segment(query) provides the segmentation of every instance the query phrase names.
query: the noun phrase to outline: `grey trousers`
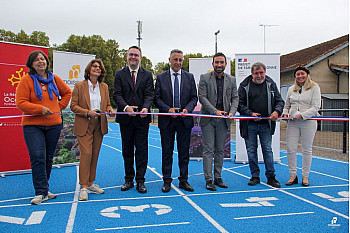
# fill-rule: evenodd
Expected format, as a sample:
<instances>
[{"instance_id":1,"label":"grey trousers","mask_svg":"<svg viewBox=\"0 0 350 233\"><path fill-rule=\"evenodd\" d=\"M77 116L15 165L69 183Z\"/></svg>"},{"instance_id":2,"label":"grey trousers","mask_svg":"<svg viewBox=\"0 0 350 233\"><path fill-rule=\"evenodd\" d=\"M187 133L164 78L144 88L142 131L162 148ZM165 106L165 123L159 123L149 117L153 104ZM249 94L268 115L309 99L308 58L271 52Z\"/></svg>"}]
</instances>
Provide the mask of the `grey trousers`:
<instances>
[{"instance_id":1,"label":"grey trousers","mask_svg":"<svg viewBox=\"0 0 350 233\"><path fill-rule=\"evenodd\" d=\"M221 173L223 164L224 154L225 141L227 134L228 128L226 124L225 119L212 118L208 124L204 126L201 126L203 143L203 166L204 176L206 181L213 180L212 168L213 162L214 158L214 178L216 179L221 178Z\"/></svg>"},{"instance_id":2,"label":"grey trousers","mask_svg":"<svg viewBox=\"0 0 350 233\"><path fill-rule=\"evenodd\" d=\"M296 155L298 144L299 139L301 136L301 141L303 156L302 172L302 176L308 177L310 171L312 159L312 145L313 141L317 128L317 121L311 120L290 120L287 125L286 142L287 140L287 154L289 171L291 176L297 176L297 162Z\"/></svg>"}]
</instances>

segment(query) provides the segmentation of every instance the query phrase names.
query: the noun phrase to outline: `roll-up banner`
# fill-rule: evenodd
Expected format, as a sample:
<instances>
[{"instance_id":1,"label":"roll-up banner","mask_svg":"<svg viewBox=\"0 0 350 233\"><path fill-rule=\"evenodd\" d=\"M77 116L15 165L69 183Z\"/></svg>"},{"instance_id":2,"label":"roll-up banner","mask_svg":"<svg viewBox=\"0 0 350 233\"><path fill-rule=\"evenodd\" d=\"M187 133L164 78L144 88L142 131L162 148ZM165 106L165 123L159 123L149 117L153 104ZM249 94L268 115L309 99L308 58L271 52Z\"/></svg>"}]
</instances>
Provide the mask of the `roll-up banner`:
<instances>
[{"instance_id":1,"label":"roll-up banner","mask_svg":"<svg viewBox=\"0 0 350 233\"><path fill-rule=\"evenodd\" d=\"M262 62L266 67L266 75L274 80L278 88L280 88L280 53L266 53L262 54L235 54L235 71L237 83L237 89L239 85L245 78L251 74L251 66L256 62ZM248 159L244 139L240 136L239 127L239 120L237 120L236 127L236 154L235 163L247 163ZM280 123L277 121L275 133L272 137L272 148L275 162L280 162ZM263 157L261 149L260 141L258 141L258 158L259 162L263 162Z\"/></svg>"},{"instance_id":2,"label":"roll-up banner","mask_svg":"<svg viewBox=\"0 0 350 233\"><path fill-rule=\"evenodd\" d=\"M59 76L71 89L73 91L75 83L84 80L84 75L86 66L91 60L95 59L95 55L66 52L58 51L53 51L53 73ZM57 145L56 152L54 158L53 164L65 164L77 162L79 161L79 156L80 154L77 137L73 132L74 120L74 116L69 106L62 111L63 115L63 128Z\"/></svg>"},{"instance_id":3,"label":"roll-up banner","mask_svg":"<svg viewBox=\"0 0 350 233\"><path fill-rule=\"evenodd\" d=\"M193 74L194 76L197 87L198 92L198 86L201 74L209 73L209 72L213 71L212 62L213 58L189 58L189 72ZM198 123L199 119L196 117L194 117L194 127L192 128L191 137L190 150L189 154L191 159L197 159L202 157L203 150L202 141L202 134L201 129ZM225 149L224 151L225 155L225 159L230 159L231 157L230 150L231 152L230 143L230 128L227 133L227 137L225 143ZM225 69L225 73L231 74L231 67L230 58L227 58L227 65ZM201 105L198 100L198 103L193 112L196 113L200 113Z\"/></svg>"},{"instance_id":4,"label":"roll-up banner","mask_svg":"<svg viewBox=\"0 0 350 233\"><path fill-rule=\"evenodd\" d=\"M36 50L41 50L48 56L48 48L46 47L8 42L0 41L0 116L22 115L22 112L16 108L15 97L16 88L22 77L26 75L29 70L25 65L29 54ZM23 131L20 117L16 118L0 119L0 172L10 172L20 170L26 170L31 168L29 156L23 135Z\"/></svg>"}]
</instances>

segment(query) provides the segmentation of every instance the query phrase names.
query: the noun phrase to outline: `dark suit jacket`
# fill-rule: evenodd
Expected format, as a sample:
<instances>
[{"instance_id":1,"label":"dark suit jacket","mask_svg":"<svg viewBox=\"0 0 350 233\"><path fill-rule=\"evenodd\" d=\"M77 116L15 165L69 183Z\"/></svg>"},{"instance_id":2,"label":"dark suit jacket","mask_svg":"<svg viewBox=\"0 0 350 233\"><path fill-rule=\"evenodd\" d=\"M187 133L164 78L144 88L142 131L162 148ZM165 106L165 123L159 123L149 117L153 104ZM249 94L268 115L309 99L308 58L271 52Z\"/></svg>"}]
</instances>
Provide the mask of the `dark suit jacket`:
<instances>
[{"instance_id":1,"label":"dark suit jacket","mask_svg":"<svg viewBox=\"0 0 350 233\"><path fill-rule=\"evenodd\" d=\"M89 89L88 80L84 80L76 83L73 91L71 103L70 107L73 112L76 113L75 117L75 121L73 131L77 136L84 136L88 130L89 120L87 116L87 111L91 111ZM111 108L108 88L107 84L101 82L99 84L101 99L101 112L107 112L109 107ZM108 133L108 128L106 115L102 113L101 118L101 130L103 135Z\"/></svg>"},{"instance_id":2,"label":"dark suit jacket","mask_svg":"<svg viewBox=\"0 0 350 233\"><path fill-rule=\"evenodd\" d=\"M173 92L170 73L170 69L156 76L157 77L155 91L155 105L159 108L159 112L168 113L169 109L173 107ZM198 99L196 86L193 74L190 73L183 70L181 70L180 102L181 108L180 110L185 109L191 113L197 104ZM159 116L158 121L158 127L162 129L166 129L170 122L171 118L170 116ZM180 117L183 121L186 128L189 129L193 127L193 117Z\"/></svg>"},{"instance_id":3,"label":"dark suit jacket","mask_svg":"<svg viewBox=\"0 0 350 233\"><path fill-rule=\"evenodd\" d=\"M150 112L150 108L154 98L154 93L153 76L151 72L141 67L140 66L137 76L136 85L134 89L129 67L125 67L121 69L116 71L114 81L114 88L113 97L118 107L117 111L122 112L127 105L132 106L138 106L138 111L140 111L144 108L147 108ZM130 123L131 118L136 119L136 122L142 125L151 123L151 115L147 115L147 117L141 118L138 114L135 118L128 115L117 114L116 118L116 122L120 123L125 125Z\"/></svg>"}]
</instances>

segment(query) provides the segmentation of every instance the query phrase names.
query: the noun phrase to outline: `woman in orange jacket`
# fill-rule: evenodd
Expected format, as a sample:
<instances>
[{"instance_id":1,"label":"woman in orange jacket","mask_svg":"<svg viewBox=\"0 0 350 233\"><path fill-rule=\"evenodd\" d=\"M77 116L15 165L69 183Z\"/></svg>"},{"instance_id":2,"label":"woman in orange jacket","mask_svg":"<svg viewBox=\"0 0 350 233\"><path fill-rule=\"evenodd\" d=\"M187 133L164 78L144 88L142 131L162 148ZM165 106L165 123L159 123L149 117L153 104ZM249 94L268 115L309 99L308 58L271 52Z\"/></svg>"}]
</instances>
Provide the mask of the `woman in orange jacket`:
<instances>
[{"instance_id":1,"label":"woman in orange jacket","mask_svg":"<svg viewBox=\"0 0 350 233\"><path fill-rule=\"evenodd\" d=\"M22 121L24 138L26 143L30 158L32 171L32 176L35 193L35 197L31 200L31 204L39 204L44 201L55 198L57 196L49 192L49 180L53 161L53 157L62 127L62 119L59 113L62 109L66 108L69 103L71 96L71 90L63 81L63 80L49 71L49 61L46 55L41 50L35 50L29 56L26 65L30 70L28 74L23 76L16 90L16 104L18 109L22 111L24 115L34 115L32 116L23 116ZM59 102L59 95L61 98Z\"/></svg>"}]
</instances>

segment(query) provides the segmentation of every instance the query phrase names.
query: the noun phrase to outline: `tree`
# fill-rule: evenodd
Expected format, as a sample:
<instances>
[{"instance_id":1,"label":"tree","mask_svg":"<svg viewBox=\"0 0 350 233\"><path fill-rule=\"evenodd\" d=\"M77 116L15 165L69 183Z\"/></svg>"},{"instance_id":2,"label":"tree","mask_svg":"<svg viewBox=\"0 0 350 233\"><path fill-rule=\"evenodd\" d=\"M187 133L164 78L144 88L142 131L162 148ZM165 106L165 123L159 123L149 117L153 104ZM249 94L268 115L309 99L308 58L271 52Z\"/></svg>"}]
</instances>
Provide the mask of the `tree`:
<instances>
[{"instance_id":1,"label":"tree","mask_svg":"<svg viewBox=\"0 0 350 233\"><path fill-rule=\"evenodd\" d=\"M156 64L154 70L154 74L157 75L169 69L170 68L170 64L168 63L162 62L160 62Z\"/></svg>"},{"instance_id":2,"label":"tree","mask_svg":"<svg viewBox=\"0 0 350 233\"><path fill-rule=\"evenodd\" d=\"M231 64L231 75L235 76L235 60L234 58L231 62L230 60Z\"/></svg>"},{"instance_id":3,"label":"tree","mask_svg":"<svg viewBox=\"0 0 350 233\"><path fill-rule=\"evenodd\" d=\"M152 63L150 59L149 59L145 56L143 56L141 62L141 67L142 67L152 72L153 74Z\"/></svg>"},{"instance_id":4,"label":"tree","mask_svg":"<svg viewBox=\"0 0 350 233\"><path fill-rule=\"evenodd\" d=\"M53 49L64 51L80 53L89 54L95 54L96 58L100 58L103 62L106 70L106 74L104 80L105 83L109 86L109 90L112 107L117 107L112 97L113 89L113 83L115 70L122 68L126 65L126 61L125 56L127 51L119 48L119 44L114 40L110 39L106 41L99 35L87 36L78 36L72 34L67 40L66 42L59 46L56 45ZM145 66L151 66L152 68L152 64L146 57L145 62Z\"/></svg>"},{"instance_id":5,"label":"tree","mask_svg":"<svg viewBox=\"0 0 350 233\"><path fill-rule=\"evenodd\" d=\"M36 45L45 46L49 47L49 38L46 34L45 32L35 31L33 31L31 35L27 35L22 29L18 34L12 33L14 32L3 30L5 29L0 29L0 40L6 41L19 43Z\"/></svg>"}]
</instances>

